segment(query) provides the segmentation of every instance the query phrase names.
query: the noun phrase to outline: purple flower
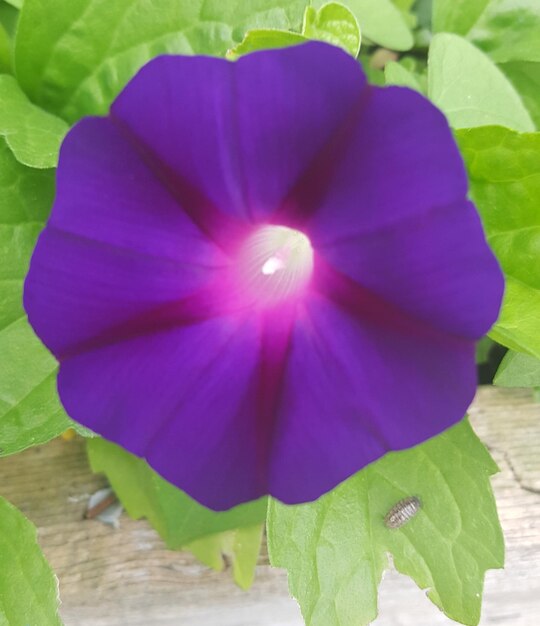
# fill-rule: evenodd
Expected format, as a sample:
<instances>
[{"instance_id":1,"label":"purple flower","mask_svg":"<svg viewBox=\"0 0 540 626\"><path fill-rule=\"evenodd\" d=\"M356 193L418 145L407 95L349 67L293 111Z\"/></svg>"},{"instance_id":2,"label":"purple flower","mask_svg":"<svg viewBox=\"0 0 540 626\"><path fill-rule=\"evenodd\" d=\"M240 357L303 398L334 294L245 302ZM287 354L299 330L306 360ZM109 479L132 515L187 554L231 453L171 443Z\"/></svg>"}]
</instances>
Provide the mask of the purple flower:
<instances>
[{"instance_id":1,"label":"purple flower","mask_svg":"<svg viewBox=\"0 0 540 626\"><path fill-rule=\"evenodd\" d=\"M116 99L107 118L85 118L74 127L62 145L53 213L38 243L26 283L25 303L33 328L61 363L57 387L69 416L147 460L164 477L207 506L221 510L268 493L290 504L314 499L386 452L411 447L461 420L475 392L475 343L497 318L503 290L502 275L485 241L477 213L466 197L467 184L462 161L443 115L420 95L406 89L369 87L357 62L338 49L320 42L256 53L232 63L214 58L166 56L149 62Z\"/></svg>"}]
</instances>

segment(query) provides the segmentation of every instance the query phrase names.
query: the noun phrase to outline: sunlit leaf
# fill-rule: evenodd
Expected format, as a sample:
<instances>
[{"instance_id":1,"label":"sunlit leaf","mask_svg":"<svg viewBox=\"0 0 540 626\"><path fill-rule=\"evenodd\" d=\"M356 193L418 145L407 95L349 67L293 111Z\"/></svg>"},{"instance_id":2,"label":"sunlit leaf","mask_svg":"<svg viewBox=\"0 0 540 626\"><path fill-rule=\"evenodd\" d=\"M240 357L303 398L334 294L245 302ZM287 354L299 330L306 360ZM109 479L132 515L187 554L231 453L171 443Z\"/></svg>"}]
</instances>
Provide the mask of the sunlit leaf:
<instances>
[{"instance_id":1,"label":"sunlit leaf","mask_svg":"<svg viewBox=\"0 0 540 626\"><path fill-rule=\"evenodd\" d=\"M246 54L261 50L282 48L307 42L307 38L300 34L289 31L266 29L249 30L242 41L233 48L228 51L226 55L228 59L234 60Z\"/></svg>"},{"instance_id":2,"label":"sunlit leaf","mask_svg":"<svg viewBox=\"0 0 540 626\"><path fill-rule=\"evenodd\" d=\"M57 580L42 553L37 542L36 528L14 507L0 496L0 625L5 626L62 626L58 613L58 585Z\"/></svg>"},{"instance_id":3,"label":"sunlit leaf","mask_svg":"<svg viewBox=\"0 0 540 626\"><path fill-rule=\"evenodd\" d=\"M460 131L456 134L469 174L471 195L481 215L488 241L495 253L505 273L506 288L502 311L498 321L490 333L493 339L510 348L540 357L540 265L538 261L540 250L540 133L520 134L498 126Z\"/></svg>"},{"instance_id":4,"label":"sunlit leaf","mask_svg":"<svg viewBox=\"0 0 540 626\"><path fill-rule=\"evenodd\" d=\"M272 565L288 569L290 591L299 602L307 626L365 626L377 617L377 589L390 554L397 570L413 578L422 589L427 589L428 597L451 618L472 626L479 622L484 575L487 569L502 567L504 556L503 540L489 478L498 468L465 419L457 426L413 449L391 454L366 468L317 501L299 506L286 506L275 501L270 502L268 525L269 551ZM400 528L388 528L384 522L385 515L396 503L409 496L420 498L421 508L413 518Z\"/></svg>"},{"instance_id":5,"label":"sunlit leaf","mask_svg":"<svg viewBox=\"0 0 540 626\"><path fill-rule=\"evenodd\" d=\"M1 75L0 80L0 133L5 139L18 161L28 166L38 168L48 168L55 167L57 163L60 144L68 129L67 124L62 120L32 104L21 90L15 78L8 75Z\"/></svg>"},{"instance_id":6,"label":"sunlit leaf","mask_svg":"<svg viewBox=\"0 0 540 626\"><path fill-rule=\"evenodd\" d=\"M25 90L34 102L71 122L87 114L104 114L110 103L136 71L150 59L160 54L169 53L223 55L242 40L246 31L253 28L299 29L306 4L305 0L236 0L232 2L208 2L204 0L179 1L175 0L69 0L26 0L21 14L15 48L15 64L18 78Z\"/></svg>"},{"instance_id":7,"label":"sunlit leaf","mask_svg":"<svg viewBox=\"0 0 540 626\"><path fill-rule=\"evenodd\" d=\"M513 351L509 351L503 359L497 371L494 381L494 385L505 387L536 387L540 388L540 359L529 355Z\"/></svg>"},{"instance_id":8,"label":"sunlit leaf","mask_svg":"<svg viewBox=\"0 0 540 626\"><path fill-rule=\"evenodd\" d=\"M340 0L340 4L347 6L356 18L363 36L380 45L391 49L403 51L412 48L414 41L412 33L401 11L389 0ZM329 0L312 0L311 4L316 8L321 8Z\"/></svg>"},{"instance_id":9,"label":"sunlit leaf","mask_svg":"<svg viewBox=\"0 0 540 626\"><path fill-rule=\"evenodd\" d=\"M27 321L22 305L22 288L33 247L50 209L54 190L54 171L30 169L18 163L2 138L0 140L0 260L0 455L12 454L33 445L45 442L58 435L72 425L59 402L56 389L57 362L34 334Z\"/></svg>"},{"instance_id":10,"label":"sunlit leaf","mask_svg":"<svg viewBox=\"0 0 540 626\"><path fill-rule=\"evenodd\" d=\"M328 3L318 10L312 7L308 7L305 13L302 33L306 38L325 41L344 49L356 58L360 50L361 38L360 28L356 19L349 9L342 5L337 3Z\"/></svg>"},{"instance_id":11,"label":"sunlit leaf","mask_svg":"<svg viewBox=\"0 0 540 626\"><path fill-rule=\"evenodd\" d=\"M534 124L522 101L511 83L491 60L471 43L456 35L444 33L434 36L429 52L428 96L446 115L453 128L466 128L498 124L515 130L524 131L534 130Z\"/></svg>"}]
</instances>

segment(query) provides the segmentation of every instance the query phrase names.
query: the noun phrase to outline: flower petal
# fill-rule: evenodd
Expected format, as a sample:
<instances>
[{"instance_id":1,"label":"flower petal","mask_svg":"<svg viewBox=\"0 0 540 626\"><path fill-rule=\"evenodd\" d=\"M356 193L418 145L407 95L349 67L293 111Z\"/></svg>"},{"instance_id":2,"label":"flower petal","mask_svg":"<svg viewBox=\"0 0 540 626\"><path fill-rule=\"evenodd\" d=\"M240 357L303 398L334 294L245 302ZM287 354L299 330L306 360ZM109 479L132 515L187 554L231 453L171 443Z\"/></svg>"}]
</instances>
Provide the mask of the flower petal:
<instances>
[{"instance_id":1,"label":"flower petal","mask_svg":"<svg viewBox=\"0 0 540 626\"><path fill-rule=\"evenodd\" d=\"M466 196L466 180L461 160L443 116L424 99L407 90L367 88L360 66L343 52L320 42L289 49L253 54L235 64L203 57L160 57L143 68L117 99L107 119L85 119L70 132L61 150L57 198L49 224L39 240L25 288L25 304L33 327L60 360L59 392L70 416L146 459L160 474L209 507L223 509L269 493L291 504L315 498L387 451L416 445L462 418L475 390L474 341L492 323L503 290L500 273L484 241L479 221ZM296 301L246 312L230 254L258 227L268 222L303 229L314 250L314 271L303 306Z\"/></svg>"},{"instance_id":2,"label":"flower petal","mask_svg":"<svg viewBox=\"0 0 540 626\"><path fill-rule=\"evenodd\" d=\"M287 504L313 500L388 451L410 447L436 435L462 418L475 392L476 380L473 343L430 333L424 334L420 324L413 333L407 323L402 330L382 322L374 315L367 319L357 319L341 306L316 296L307 305L304 315L298 320L293 334L279 418L276 428L270 475L270 493Z\"/></svg>"},{"instance_id":3,"label":"flower petal","mask_svg":"<svg viewBox=\"0 0 540 626\"><path fill-rule=\"evenodd\" d=\"M249 55L234 63L207 57L162 56L148 63L128 85L112 106L112 113L146 149L187 183L194 186L222 213L238 218L257 220L269 216L277 208L306 169L319 154L327 149L365 91L365 80L357 62L340 49L317 42L285 49ZM215 212L197 215L217 237L221 234L211 225Z\"/></svg>"},{"instance_id":4,"label":"flower petal","mask_svg":"<svg viewBox=\"0 0 540 626\"><path fill-rule=\"evenodd\" d=\"M266 473L258 469L257 424L253 417L254 397L251 391L258 358L257 324L248 319L235 317L211 320L185 328L172 329L91 350L66 359L61 366L58 382L62 402L71 416L101 435L118 443L133 453L145 458L163 476L205 505L215 509L224 509L267 493Z\"/></svg>"},{"instance_id":5,"label":"flower petal","mask_svg":"<svg viewBox=\"0 0 540 626\"><path fill-rule=\"evenodd\" d=\"M325 190L311 205L302 207L314 245L323 245L344 237L371 233L423 214L436 208L451 205L464 199L467 193L467 180L463 162L444 116L428 100L412 90L400 87L372 88L348 138L348 144L339 156ZM318 181L314 178L310 183L315 186Z\"/></svg>"},{"instance_id":6,"label":"flower petal","mask_svg":"<svg viewBox=\"0 0 540 626\"><path fill-rule=\"evenodd\" d=\"M273 211L284 206L293 190L306 196L301 200L309 202L314 189L304 187L303 179L309 172L311 184L317 176L323 184L329 179L328 171L343 148L348 143L350 130L361 111L371 90L356 60L339 48L318 41L282 50L279 54L249 55L239 60L237 67L239 136L244 166L243 174L247 200L252 216L258 220L270 218L276 221Z\"/></svg>"},{"instance_id":7,"label":"flower petal","mask_svg":"<svg viewBox=\"0 0 540 626\"><path fill-rule=\"evenodd\" d=\"M69 134L62 147L57 180L57 195L50 220L37 245L25 286L25 305L31 323L40 337L58 357L76 345L131 318L187 296L207 283L214 269L228 262L217 247L207 240L186 216L138 155L109 120L89 118L79 123Z\"/></svg>"},{"instance_id":8,"label":"flower petal","mask_svg":"<svg viewBox=\"0 0 540 626\"><path fill-rule=\"evenodd\" d=\"M319 248L326 261L359 283L400 308L405 312L442 331L474 339L478 339L488 332L498 315L504 287L504 281L496 260L486 243L479 217L470 202L464 200L452 205L440 207L368 234L352 235Z\"/></svg>"},{"instance_id":9,"label":"flower petal","mask_svg":"<svg viewBox=\"0 0 540 626\"><path fill-rule=\"evenodd\" d=\"M343 153L325 193L305 208L304 227L318 253L338 269L409 313L441 330L477 339L485 334L496 320L502 296L503 279L494 256L488 248L476 210L466 199L467 183L462 160L444 116L424 98L410 90L399 88L374 89L350 138L348 149Z\"/></svg>"}]
</instances>

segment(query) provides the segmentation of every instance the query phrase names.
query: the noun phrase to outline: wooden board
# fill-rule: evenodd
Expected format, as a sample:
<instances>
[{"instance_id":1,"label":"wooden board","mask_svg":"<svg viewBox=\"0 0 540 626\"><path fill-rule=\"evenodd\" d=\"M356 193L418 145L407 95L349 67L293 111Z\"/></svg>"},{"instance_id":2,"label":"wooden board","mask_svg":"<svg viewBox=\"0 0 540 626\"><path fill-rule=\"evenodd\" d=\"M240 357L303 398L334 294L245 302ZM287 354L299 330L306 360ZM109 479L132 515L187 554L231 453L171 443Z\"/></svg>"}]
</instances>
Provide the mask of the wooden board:
<instances>
[{"instance_id":1,"label":"wooden board","mask_svg":"<svg viewBox=\"0 0 540 626\"><path fill-rule=\"evenodd\" d=\"M216 573L208 570L188 554L167 551L156 534L145 521L135 522L123 515L119 531L92 520L82 520L89 495L105 485L105 479L90 473L81 440L57 441L0 460L0 493L18 507L37 525L41 544L59 578L62 601L61 615L68 626L303 626L297 604L288 596L285 572L269 568L264 554L258 564L256 581L250 592L242 592L232 583L229 572ZM471 421L476 431L490 449L501 470L493 482L507 544L506 570L487 573L482 626L539 626L540 619L540 404L535 404L529 391L481 388L471 410ZM390 571L382 583L380 595L380 614L375 626L433 626L453 624L434 607L412 581Z\"/></svg>"}]
</instances>

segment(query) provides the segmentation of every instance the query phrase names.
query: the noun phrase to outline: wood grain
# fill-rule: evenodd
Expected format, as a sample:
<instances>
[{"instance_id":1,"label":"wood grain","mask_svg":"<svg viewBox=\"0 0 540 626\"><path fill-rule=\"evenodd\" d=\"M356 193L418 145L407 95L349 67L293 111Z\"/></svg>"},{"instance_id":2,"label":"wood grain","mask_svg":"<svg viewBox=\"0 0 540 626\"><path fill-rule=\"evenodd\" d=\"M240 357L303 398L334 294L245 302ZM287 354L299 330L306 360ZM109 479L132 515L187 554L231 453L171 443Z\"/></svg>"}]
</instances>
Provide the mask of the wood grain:
<instances>
[{"instance_id":1,"label":"wood grain","mask_svg":"<svg viewBox=\"0 0 540 626\"><path fill-rule=\"evenodd\" d=\"M57 440L12 457L0 459L0 493L16 505L37 525L41 544L59 578L62 601L61 614L67 626L303 626L297 604L288 596L285 572L269 568L264 554L258 566L256 582L249 592L241 592L231 581L229 572L216 573L208 570L188 554L167 551L156 534L145 521L136 522L123 515L120 530L114 530L94 520L84 520L83 515L89 495L106 484L104 479L90 473L81 440L70 441ZM529 391L481 388L471 410L471 421L476 431L490 449L501 470L493 482L507 544L507 562L505 570L489 572L486 581L482 626L537 626L540 622L540 405L535 404ZM381 586L379 626L433 626L453 624L434 607L412 581L393 572L388 572Z\"/></svg>"}]
</instances>

